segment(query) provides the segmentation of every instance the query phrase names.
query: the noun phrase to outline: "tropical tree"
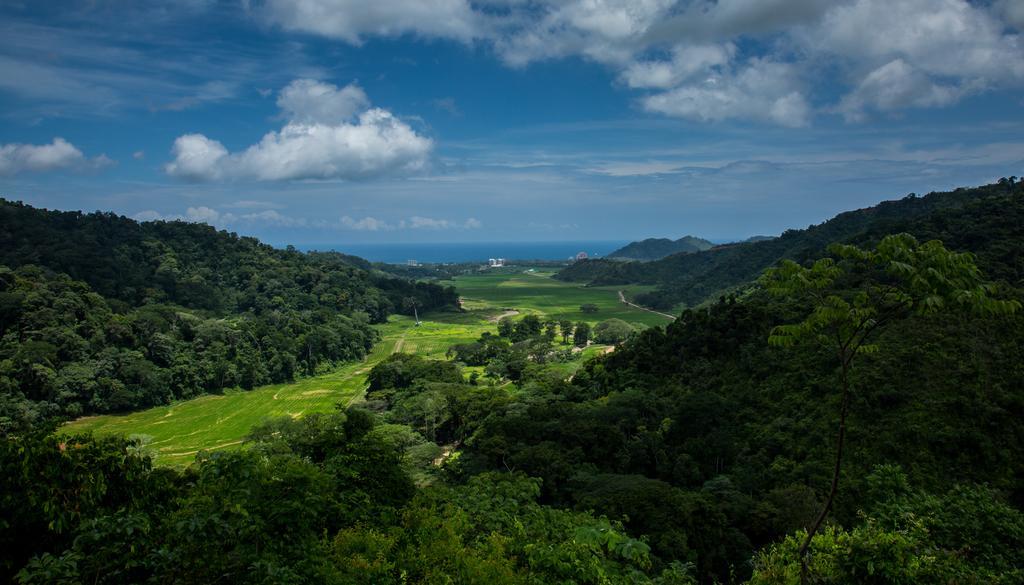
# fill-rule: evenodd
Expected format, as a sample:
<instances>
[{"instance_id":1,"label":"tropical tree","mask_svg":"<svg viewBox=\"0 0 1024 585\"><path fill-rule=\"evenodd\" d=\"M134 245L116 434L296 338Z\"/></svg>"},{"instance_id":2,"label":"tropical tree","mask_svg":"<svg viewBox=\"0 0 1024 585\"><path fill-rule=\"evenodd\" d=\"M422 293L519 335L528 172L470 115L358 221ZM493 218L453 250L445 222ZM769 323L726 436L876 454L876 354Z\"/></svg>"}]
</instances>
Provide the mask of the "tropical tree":
<instances>
[{"instance_id":1,"label":"tropical tree","mask_svg":"<svg viewBox=\"0 0 1024 585\"><path fill-rule=\"evenodd\" d=\"M568 343L573 331L573 326L572 321L565 319L559 321L559 328L563 339L563 343Z\"/></svg>"},{"instance_id":2,"label":"tropical tree","mask_svg":"<svg viewBox=\"0 0 1024 585\"><path fill-rule=\"evenodd\" d=\"M506 338L510 338L513 336L515 328L515 324L511 317L506 316L501 318L498 322L497 330L500 336Z\"/></svg>"},{"instance_id":3,"label":"tropical tree","mask_svg":"<svg viewBox=\"0 0 1024 585\"><path fill-rule=\"evenodd\" d=\"M599 343L610 344L617 344L626 340L635 330L630 324L620 319L613 318L600 322L595 326L593 331L595 341Z\"/></svg>"},{"instance_id":4,"label":"tropical tree","mask_svg":"<svg viewBox=\"0 0 1024 585\"><path fill-rule=\"evenodd\" d=\"M814 536L831 510L838 488L851 394L850 374L857 356L878 352L880 347L872 342L879 332L894 321L915 314L929 314L953 310L961 310L992 315L1013 313L1022 307L1018 301L993 299L994 285L985 281L971 254L948 251L939 240L921 243L908 234L886 236L874 250L863 250L855 246L834 244L828 248L832 256L818 260L808 267L789 261L767 270L761 279L762 286L772 294L803 299L811 304L811 312L800 322L775 326L767 341L774 346L790 346L808 342L817 344L832 352L839 365L840 407L832 481L823 508L810 526L799 550L802 584L808 581L808 550Z\"/></svg>"},{"instance_id":5,"label":"tropical tree","mask_svg":"<svg viewBox=\"0 0 1024 585\"><path fill-rule=\"evenodd\" d=\"M581 321L575 324L573 335L573 342L576 347L586 347L591 337L591 329L589 324Z\"/></svg>"}]
</instances>

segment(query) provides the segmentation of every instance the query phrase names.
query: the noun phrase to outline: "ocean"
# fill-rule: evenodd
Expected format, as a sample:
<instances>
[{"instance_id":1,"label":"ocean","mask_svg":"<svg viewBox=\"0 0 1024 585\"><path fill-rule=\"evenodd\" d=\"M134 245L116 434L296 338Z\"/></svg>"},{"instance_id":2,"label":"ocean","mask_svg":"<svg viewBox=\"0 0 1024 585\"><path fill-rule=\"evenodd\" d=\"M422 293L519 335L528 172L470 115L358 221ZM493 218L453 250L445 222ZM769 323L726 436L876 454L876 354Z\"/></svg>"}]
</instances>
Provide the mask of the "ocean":
<instances>
[{"instance_id":1,"label":"ocean","mask_svg":"<svg viewBox=\"0 0 1024 585\"><path fill-rule=\"evenodd\" d=\"M463 243L396 243L374 244L327 244L296 246L300 250L336 251L360 257L371 261L398 264L404 264L411 260L421 263L444 263L485 262L490 258L504 258L510 260L566 260L580 252L585 252L591 257L601 257L629 243L628 241L562 241L558 242L485 242Z\"/></svg>"}]
</instances>

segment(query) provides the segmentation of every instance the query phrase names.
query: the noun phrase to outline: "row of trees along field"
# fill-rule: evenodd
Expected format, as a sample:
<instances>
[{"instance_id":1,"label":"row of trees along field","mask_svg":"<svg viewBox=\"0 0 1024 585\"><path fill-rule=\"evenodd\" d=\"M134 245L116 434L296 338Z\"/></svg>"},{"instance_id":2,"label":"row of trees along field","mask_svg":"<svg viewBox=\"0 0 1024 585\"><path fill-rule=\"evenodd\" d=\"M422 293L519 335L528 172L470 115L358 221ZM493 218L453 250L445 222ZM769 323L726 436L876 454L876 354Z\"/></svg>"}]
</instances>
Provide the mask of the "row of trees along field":
<instances>
[{"instance_id":1,"label":"row of trees along field","mask_svg":"<svg viewBox=\"0 0 1024 585\"><path fill-rule=\"evenodd\" d=\"M453 306L457 298L453 289L391 277L371 270L365 261L338 254L281 250L207 226L180 222L139 223L113 214L45 211L18 203L0 202L0 433L19 428L41 418L137 409L232 387L247 388L315 373L340 362L362 358L378 338L370 324L381 322L391 313Z\"/></svg>"},{"instance_id":2,"label":"row of trees along field","mask_svg":"<svg viewBox=\"0 0 1024 585\"><path fill-rule=\"evenodd\" d=\"M903 234L829 247L818 260L775 265L740 295L684 312L669 326L635 332L612 353L583 363L569 380L562 361L577 356L540 321L524 317L455 350L447 361L398 354L372 369L365 407L329 415L267 421L252 431L243 450L200 455L188 470L152 469L138 446L120 439L55 436L46 428L9 434L0 448L0 547L5 577L24 583L321 583L356 584L525 583L754 583L1020 583L1024 578L1024 325L1018 279L1024 241L992 206L1021 203L981 197L946 216L947 226L960 226L956 249ZM465 379L471 359L487 374ZM507 368L510 356L525 367Z\"/></svg>"}]
</instances>

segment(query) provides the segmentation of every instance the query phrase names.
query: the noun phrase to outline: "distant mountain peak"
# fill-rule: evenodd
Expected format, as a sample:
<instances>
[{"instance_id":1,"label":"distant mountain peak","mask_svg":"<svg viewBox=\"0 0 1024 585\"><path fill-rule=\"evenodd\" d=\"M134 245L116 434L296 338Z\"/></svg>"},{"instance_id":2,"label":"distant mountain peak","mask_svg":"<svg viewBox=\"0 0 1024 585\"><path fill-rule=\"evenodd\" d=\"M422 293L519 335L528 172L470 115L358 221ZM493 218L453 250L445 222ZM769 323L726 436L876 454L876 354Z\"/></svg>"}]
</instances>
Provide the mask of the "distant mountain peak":
<instances>
[{"instance_id":1,"label":"distant mountain peak","mask_svg":"<svg viewBox=\"0 0 1024 585\"><path fill-rule=\"evenodd\" d=\"M698 252L712 248L714 244L708 240L694 236L687 235L675 240L667 238L650 238L631 243L609 254L607 258L626 260L651 261L660 259L673 254Z\"/></svg>"}]
</instances>

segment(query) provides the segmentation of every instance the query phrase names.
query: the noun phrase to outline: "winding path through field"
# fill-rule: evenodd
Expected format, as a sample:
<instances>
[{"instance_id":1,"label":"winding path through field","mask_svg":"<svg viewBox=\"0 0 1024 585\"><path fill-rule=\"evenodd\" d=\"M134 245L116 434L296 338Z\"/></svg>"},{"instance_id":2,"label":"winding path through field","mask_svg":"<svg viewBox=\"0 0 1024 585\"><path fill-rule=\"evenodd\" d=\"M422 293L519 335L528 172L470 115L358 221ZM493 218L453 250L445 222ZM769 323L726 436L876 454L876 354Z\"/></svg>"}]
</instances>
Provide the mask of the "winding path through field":
<instances>
[{"instance_id":1,"label":"winding path through field","mask_svg":"<svg viewBox=\"0 0 1024 585\"><path fill-rule=\"evenodd\" d=\"M497 323L502 319L506 317L511 317L519 314L520 312L515 309L510 309L500 314L493 316L487 318L487 320L493 323Z\"/></svg>"},{"instance_id":2,"label":"winding path through field","mask_svg":"<svg viewBox=\"0 0 1024 585\"><path fill-rule=\"evenodd\" d=\"M638 305L629 301L625 298L623 290L619 290L618 295L621 302L632 307L645 311L666 317L674 321L676 318L675 316L664 313Z\"/></svg>"}]
</instances>

